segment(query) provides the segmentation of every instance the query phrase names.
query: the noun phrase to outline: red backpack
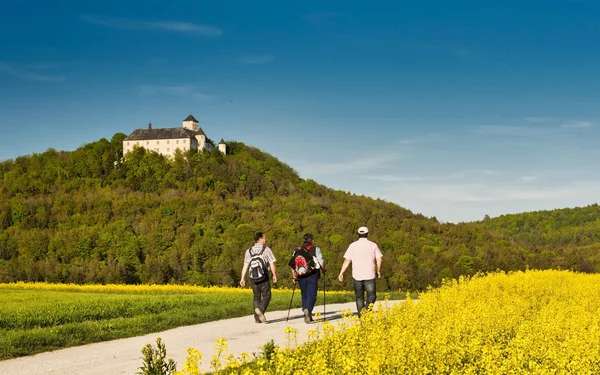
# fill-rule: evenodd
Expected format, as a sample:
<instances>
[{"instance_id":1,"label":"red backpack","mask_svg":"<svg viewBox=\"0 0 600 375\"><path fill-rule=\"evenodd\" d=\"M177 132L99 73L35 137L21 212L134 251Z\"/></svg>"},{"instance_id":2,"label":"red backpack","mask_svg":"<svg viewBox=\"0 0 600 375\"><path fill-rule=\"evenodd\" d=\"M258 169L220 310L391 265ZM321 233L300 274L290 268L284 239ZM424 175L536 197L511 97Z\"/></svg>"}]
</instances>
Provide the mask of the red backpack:
<instances>
[{"instance_id":1,"label":"red backpack","mask_svg":"<svg viewBox=\"0 0 600 375\"><path fill-rule=\"evenodd\" d=\"M314 257L310 250L315 248L312 244L305 247L301 246L296 249L292 257L288 263L288 265L294 269L297 275L301 277L309 274L315 270L316 268Z\"/></svg>"}]
</instances>

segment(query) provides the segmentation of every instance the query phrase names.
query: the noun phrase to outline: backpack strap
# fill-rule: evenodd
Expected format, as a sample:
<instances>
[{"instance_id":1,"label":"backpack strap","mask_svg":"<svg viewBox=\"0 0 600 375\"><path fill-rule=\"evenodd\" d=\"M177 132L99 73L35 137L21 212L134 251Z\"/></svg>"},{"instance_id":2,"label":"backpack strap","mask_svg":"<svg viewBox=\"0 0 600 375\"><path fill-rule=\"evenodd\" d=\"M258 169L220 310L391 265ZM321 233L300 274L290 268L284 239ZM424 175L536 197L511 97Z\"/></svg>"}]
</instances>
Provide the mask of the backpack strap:
<instances>
[{"instance_id":1,"label":"backpack strap","mask_svg":"<svg viewBox=\"0 0 600 375\"><path fill-rule=\"evenodd\" d=\"M303 245L298 248L300 251L300 249L304 249L306 251L312 256L316 257L316 251L314 245L310 244L306 246Z\"/></svg>"},{"instance_id":2,"label":"backpack strap","mask_svg":"<svg viewBox=\"0 0 600 375\"><path fill-rule=\"evenodd\" d=\"M252 247L248 249L250 256L258 255L262 255L262 254L265 250L266 249L266 245L264 244L262 244L262 249L257 253L253 253L253 247Z\"/></svg>"}]
</instances>

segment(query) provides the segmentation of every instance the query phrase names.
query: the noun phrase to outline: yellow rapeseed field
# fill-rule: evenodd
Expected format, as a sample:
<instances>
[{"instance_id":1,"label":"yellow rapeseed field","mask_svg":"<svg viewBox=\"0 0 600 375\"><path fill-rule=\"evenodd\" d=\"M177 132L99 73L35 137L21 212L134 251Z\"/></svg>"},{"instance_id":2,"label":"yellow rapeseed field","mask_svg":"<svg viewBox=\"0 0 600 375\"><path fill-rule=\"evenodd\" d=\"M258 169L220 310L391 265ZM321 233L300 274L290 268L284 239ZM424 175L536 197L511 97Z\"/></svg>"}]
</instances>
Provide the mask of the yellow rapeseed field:
<instances>
[{"instance_id":1,"label":"yellow rapeseed field","mask_svg":"<svg viewBox=\"0 0 600 375\"><path fill-rule=\"evenodd\" d=\"M253 291L249 288L210 286L182 285L160 285L156 284L140 285L108 284L105 285L95 284L84 285L74 284L52 283L40 282L17 282L13 283L0 283L0 289L23 290L38 290L57 291L76 292L99 293L129 293L142 294L146 293L150 294L155 293L189 293L242 294L251 295ZM272 293L276 294L280 293L287 294L292 290L285 288L273 288ZM328 291L328 295L347 295L348 291Z\"/></svg>"},{"instance_id":2,"label":"yellow rapeseed field","mask_svg":"<svg viewBox=\"0 0 600 375\"><path fill-rule=\"evenodd\" d=\"M251 294L251 290L247 289L227 287L216 287L218 286L205 287L189 285L136 285L108 284L104 285L96 284L85 285L37 282L18 282L14 283L8 283L0 284L0 289L42 290L77 292L120 293L234 293Z\"/></svg>"},{"instance_id":3,"label":"yellow rapeseed field","mask_svg":"<svg viewBox=\"0 0 600 375\"><path fill-rule=\"evenodd\" d=\"M292 346L295 333L291 328L286 329L291 341L285 348L275 348L269 359L263 358L249 363L247 353L236 359L226 353L227 344L223 339L217 342L217 355L211 362L211 370L235 374L294 374L298 375L331 374L536 374L600 374L600 276L553 270L541 271L507 273L501 272L446 282L441 288L422 293L417 301L408 299L406 303L364 314L360 321L348 312L343 320L334 326L326 322L310 333L310 343L300 347ZM190 348L188 358L180 375L195 375L203 373L197 364L201 354Z\"/></svg>"}]
</instances>

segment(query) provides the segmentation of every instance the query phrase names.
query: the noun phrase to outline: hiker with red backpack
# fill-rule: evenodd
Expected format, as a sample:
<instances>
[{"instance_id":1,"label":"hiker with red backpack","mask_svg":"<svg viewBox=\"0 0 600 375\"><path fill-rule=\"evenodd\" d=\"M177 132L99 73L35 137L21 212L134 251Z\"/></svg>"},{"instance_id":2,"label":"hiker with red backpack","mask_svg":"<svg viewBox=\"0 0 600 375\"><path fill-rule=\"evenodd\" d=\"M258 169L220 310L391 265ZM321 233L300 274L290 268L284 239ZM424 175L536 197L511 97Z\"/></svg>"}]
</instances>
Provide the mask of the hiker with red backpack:
<instances>
[{"instance_id":1,"label":"hiker with red backpack","mask_svg":"<svg viewBox=\"0 0 600 375\"><path fill-rule=\"evenodd\" d=\"M318 283L321 272L325 273L324 264L320 248L313 245L314 237L310 232L303 235L303 245L298 247L294 252L288 264L292 270L292 275L294 283L298 282L301 291L302 309L304 316L304 320L307 324L313 322L312 313L313 309L316 302L318 289Z\"/></svg>"},{"instance_id":2,"label":"hiker with red backpack","mask_svg":"<svg viewBox=\"0 0 600 375\"><path fill-rule=\"evenodd\" d=\"M269 267L271 271L273 283L277 282L276 270L275 263L276 259L271 249L265 245L266 241L265 233L257 232L254 238L256 242L254 246L246 250L244 260L244 265L241 274L239 285L245 288L245 275L248 270L253 292L253 299L254 317L256 323L266 323L267 321L264 314L271 300L271 285L269 279Z\"/></svg>"}]
</instances>

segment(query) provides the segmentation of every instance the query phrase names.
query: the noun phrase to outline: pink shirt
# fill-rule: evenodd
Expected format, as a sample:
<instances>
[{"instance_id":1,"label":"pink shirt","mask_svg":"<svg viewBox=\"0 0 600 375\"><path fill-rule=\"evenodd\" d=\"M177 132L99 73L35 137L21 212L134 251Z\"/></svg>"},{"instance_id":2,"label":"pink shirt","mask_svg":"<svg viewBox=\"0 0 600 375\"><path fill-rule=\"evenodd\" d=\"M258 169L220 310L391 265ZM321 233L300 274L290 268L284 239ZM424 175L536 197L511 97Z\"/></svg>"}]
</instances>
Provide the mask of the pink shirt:
<instances>
[{"instance_id":1,"label":"pink shirt","mask_svg":"<svg viewBox=\"0 0 600 375\"><path fill-rule=\"evenodd\" d=\"M344 255L344 258L352 261L352 276L356 281L370 280L376 278L376 258L382 258L382 254L376 243L371 241L366 238L360 238L351 244L350 245Z\"/></svg>"}]
</instances>

